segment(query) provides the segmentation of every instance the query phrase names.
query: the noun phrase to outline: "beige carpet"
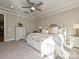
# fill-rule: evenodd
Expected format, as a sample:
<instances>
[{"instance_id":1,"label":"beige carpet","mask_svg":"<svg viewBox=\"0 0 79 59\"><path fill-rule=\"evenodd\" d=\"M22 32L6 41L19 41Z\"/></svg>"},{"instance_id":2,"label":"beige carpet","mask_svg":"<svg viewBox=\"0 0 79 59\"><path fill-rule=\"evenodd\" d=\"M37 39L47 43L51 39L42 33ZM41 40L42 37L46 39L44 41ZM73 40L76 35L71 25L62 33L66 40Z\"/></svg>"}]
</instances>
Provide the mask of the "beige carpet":
<instances>
[{"instance_id":1,"label":"beige carpet","mask_svg":"<svg viewBox=\"0 0 79 59\"><path fill-rule=\"evenodd\" d=\"M0 59L41 59L40 54L40 53L31 47L27 45L25 41L21 40L22 41L16 41L18 42L12 41L13 42L0 43Z\"/></svg>"},{"instance_id":2,"label":"beige carpet","mask_svg":"<svg viewBox=\"0 0 79 59\"><path fill-rule=\"evenodd\" d=\"M79 49L77 48L73 48L70 52L70 59L79 59Z\"/></svg>"},{"instance_id":3,"label":"beige carpet","mask_svg":"<svg viewBox=\"0 0 79 59\"><path fill-rule=\"evenodd\" d=\"M14 41L2 43L0 43L0 59L42 59L39 52L32 48L33 47L28 46L24 40L19 40L21 41L16 41L18 42ZM79 59L79 49L73 48L70 52L70 59Z\"/></svg>"}]
</instances>

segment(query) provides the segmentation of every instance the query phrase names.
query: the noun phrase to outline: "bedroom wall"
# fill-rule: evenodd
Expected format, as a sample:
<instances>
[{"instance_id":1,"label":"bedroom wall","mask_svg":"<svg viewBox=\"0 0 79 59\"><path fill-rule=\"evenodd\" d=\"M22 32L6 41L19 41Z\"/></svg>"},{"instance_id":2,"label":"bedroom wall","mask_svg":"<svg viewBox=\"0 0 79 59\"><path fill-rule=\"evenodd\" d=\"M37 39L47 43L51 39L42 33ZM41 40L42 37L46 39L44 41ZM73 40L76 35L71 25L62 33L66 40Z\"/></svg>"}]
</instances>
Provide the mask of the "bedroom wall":
<instances>
[{"instance_id":1,"label":"bedroom wall","mask_svg":"<svg viewBox=\"0 0 79 59\"><path fill-rule=\"evenodd\" d=\"M21 22L24 26L26 29L26 33L31 32L37 29L36 28L35 20L32 20L26 17L20 16L15 14L3 12L1 10L0 13L4 13L6 17L5 19L6 21L6 37L5 41L15 40L15 27L17 26L18 22Z\"/></svg>"},{"instance_id":2,"label":"bedroom wall","mask_svg":"<svg viewBox=\"0 0 79 59\"><path fill-rule=\"evenodd\" d=\"M48 26L49 24L56 23L66 27L68 30L68 35L70 35L71 34L73 30L72 31L73 25L73 24L77 24L75 23L79 24L79 8L75 8L64 12L53 15L39 19L38 22L38 28L39 26L43 27L43 28Z\"/></svg>"}]
</instances>

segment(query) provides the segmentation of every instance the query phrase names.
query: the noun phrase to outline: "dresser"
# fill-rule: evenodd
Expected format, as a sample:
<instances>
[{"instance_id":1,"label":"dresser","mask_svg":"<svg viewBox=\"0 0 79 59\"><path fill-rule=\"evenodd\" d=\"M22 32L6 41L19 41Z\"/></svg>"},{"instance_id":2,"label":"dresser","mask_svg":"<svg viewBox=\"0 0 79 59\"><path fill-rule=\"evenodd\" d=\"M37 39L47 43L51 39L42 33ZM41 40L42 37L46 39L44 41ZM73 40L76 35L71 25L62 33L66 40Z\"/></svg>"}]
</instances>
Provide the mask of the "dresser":
<instances>
[{"instance_id":1,"label":"dresser","mask_svg":"<svg viewBox=\"0 0 79 59\"><path fill-rule=\"evenodd\" d=\"M16 27L16 41L21 39L25 39L25 27Z\"/></svg>"}]
</instances>

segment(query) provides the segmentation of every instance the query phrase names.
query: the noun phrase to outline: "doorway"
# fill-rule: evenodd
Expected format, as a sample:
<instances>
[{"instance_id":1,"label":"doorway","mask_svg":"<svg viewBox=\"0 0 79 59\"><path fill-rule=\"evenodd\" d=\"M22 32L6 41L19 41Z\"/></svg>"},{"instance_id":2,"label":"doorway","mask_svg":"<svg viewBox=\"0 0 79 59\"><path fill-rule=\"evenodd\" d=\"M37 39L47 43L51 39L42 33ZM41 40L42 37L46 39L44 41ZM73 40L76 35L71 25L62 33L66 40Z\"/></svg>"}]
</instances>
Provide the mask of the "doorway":
<instances>
[{"instance_id":1,"label":"doorway","mask_svg":"<svg viewBox=\"0 0 79 59\"><path fill-rule=\"evenodd\" d=\"M0 42L4 42L4 14L0 14Z\"/></svg>"}]
</instances>

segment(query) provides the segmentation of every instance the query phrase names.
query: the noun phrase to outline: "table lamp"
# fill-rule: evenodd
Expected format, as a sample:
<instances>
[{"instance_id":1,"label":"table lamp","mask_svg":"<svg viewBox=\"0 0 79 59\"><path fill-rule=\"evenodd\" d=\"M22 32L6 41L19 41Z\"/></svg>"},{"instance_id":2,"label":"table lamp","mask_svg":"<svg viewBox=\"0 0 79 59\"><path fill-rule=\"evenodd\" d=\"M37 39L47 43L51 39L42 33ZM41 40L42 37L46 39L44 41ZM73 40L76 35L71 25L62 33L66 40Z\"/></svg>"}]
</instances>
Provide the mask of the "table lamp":
<instances>
[{"instance_id":1,"label":"table lamp","mask_svg":"<svg viewBox=\"0 0 79 59\"><path fill-rule=\"evenodd\" d=\"M42 31L42 27L39 27L40 34Z\"/></svg>"}]
</instances>

